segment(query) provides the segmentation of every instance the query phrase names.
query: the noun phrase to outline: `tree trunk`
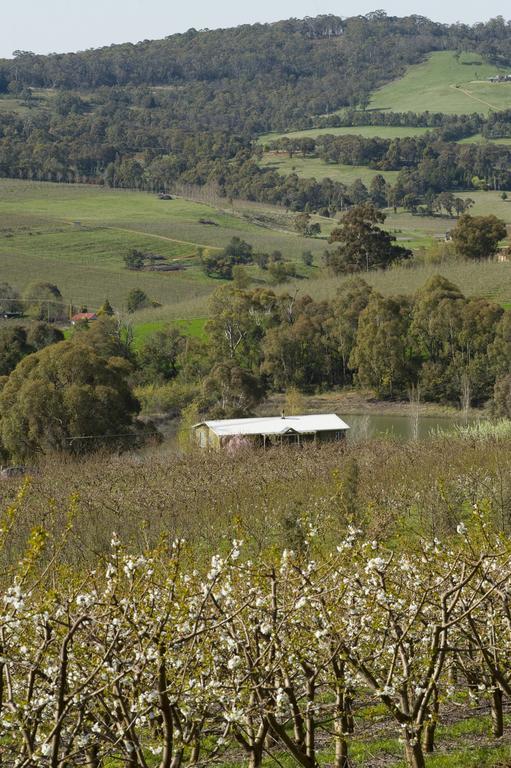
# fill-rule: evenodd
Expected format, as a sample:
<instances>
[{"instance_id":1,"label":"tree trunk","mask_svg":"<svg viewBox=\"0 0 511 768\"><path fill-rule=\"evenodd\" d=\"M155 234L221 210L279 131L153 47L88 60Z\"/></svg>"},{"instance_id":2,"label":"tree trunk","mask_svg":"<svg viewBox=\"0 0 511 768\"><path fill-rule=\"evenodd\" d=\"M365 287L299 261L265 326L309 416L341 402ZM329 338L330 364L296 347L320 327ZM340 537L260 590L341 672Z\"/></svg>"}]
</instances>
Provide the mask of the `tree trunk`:
<instances>
[{"instance_id":1,"label":"tree trunk","mask_svg":"<svg viewBox=\"0 0 511 768\"><path fill-rule=\"evenodd\" d=\"M354 733L354 723L352 703L353 701L353 690L346 686L346 680L345 673L346 663L334 658L332 660L333 670L335 674L335 711L334 722L335 744L335 755L334 768L349 768L350 763L348 755L349 749L349 744L346 735Z\"/></svg>"},{"instance_id":2,"label":"tree trunk","mask_svg":"<svg viewBox=\"0 0 511 768\"><path fill-rule=\"evenodd\" d=\"M347 739L341 733L336 733L335 742L335 753L334 768L349 768L348 745Z\"/></svg>"},{"instance_id":3,"label":"tree trunk","mask_svg":"<svg viewBox=\"0 0 511 768\"><path fill-rule=\"evenodd\" d=\"M436 687L433 696L432 708L431 708L429 720L426 722L423 739L423 748L425 753L432 753L434 750L434 744L436 728L438 722L439 710L439 703L437 690Z\"/></svg>"},{"instance_id":4,"label":"tree trunk","mask_svg":"<svg viewBox=\"0 0 511 768\"><path fill-rule=\"evenodd\" d=\"M492 692L491 703L491 711L492 731L494 738L501 738L504 734L503 696L502 690L500 688L494 687Z\"/></svg>"},{"instance_id":5,"label":"tree trunk","mask_svg":"<svg viewBox=\"0 0 511 768\"><path fill-rule=\"evenodd\" d=\"M193 745L191 750L190 757L188 764L188 768L196 765L199 761L200 756L201 742L199 737L196 737L193 742Z\"/></svg>"},{"instance_id":6,"label":"tree trunk","mask_svg":"<svg viewBox=\"0 0 511 768\"><path fill-rule=\"evenodd\" d=\"M184 750L182 747L177 750L176 750L174 755L170 764L170 768L180 768L182 761Z\"/></svg>"},{"instance_id":7,"label":"tree trunk","mask_svg":"<svg viewBox=\"0 0 511 768\"><path fill-rule=\"evenodd\" d=\"M305 740L305 747L307 756L314 760L315 758L315 724L313 712L315 692L315 685L312 679L310 677L307 683L307 712L305 720L306 733Z\"/></svg>"},{"instance_id":8,"label":"tree trunk","mask_svg":"<svg viewBox=\"0 0 511 768\"><path fill-rule=\"evenodd\" d=\"M407 739L405 742L405 755L408 767L411 768L425 768L425 761L420 739L418 736L412 739Z\"/></svg>"},{"instance_id":9,"label":"tree trunk","mask_svg":"<svg viewBox=\"0 0 511 768\"><path fill-rule=\"evenodd\" d=\"M263 741L256 743L253 745L249 755L248 768L259 768L262 762L263 753L264 739Z\"/></svg>"},{"instance_id":10,"label":"tree trunk","mask_svg":"<svg viewBox=\"0 0 511 768\"><path fill-rule=\"evenodd\" d=\"M317 764L314 758L309 757L304 750L302 745L296 743L292 737L288 734L285 726L277 721L277 718L272 714L268 714L268 722L271 730L276 737L288 750L293 758L304 768L317 768Z\"/></svg>"},{"instance_id":11,"label":"tree trunk","mask_svg":"<svg viewBox=\"0 0 511 768\"><path fill-rule=\"evenodd\" d=\"M423 744L423 748L425 753L432 753L434 750L434 741L437 722L434 718L426 724L424 733Z\"/></svg>"},{"instance_id":12,"label":"tree trunk","mask_svg":"<svg viewBox=\"0 0 511 768\"><path fill-rule=\"evenodd\" d=\"M346 716L346 732L353 735L355 727L353 711L353 707L354 693L352 688L346 688L345 693L345 700L344 705Z\"/></svg>"}]
</instances>

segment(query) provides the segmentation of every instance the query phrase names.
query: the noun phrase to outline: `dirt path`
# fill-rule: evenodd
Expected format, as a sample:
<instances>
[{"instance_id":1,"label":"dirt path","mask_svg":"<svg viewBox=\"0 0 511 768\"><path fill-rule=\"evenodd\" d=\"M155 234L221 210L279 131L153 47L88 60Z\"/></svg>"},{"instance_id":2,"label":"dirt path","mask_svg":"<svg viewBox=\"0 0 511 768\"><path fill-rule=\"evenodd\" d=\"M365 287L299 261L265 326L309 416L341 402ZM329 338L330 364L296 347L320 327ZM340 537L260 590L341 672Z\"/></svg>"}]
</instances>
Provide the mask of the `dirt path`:
<instances>
[{"instance_id":1,"label":"dirt path","mask_svg":"<svg viewBox=\"0 0 511 768\"><path fill-rule=\"evenodd\" d=\"M450 87L458 91L460 91L471 99L479 102L497 111L500 109L492 104L474 95L469 91L459 86L452 84L451 83Z\"/></svg>"},{"instance_id":2,"label":"dirt path","mask_svg":"<svg viewBox=\"0 0 511 768\"><path fill-rule=\"evenodd\" d=\"M218 246L210 246L189 241L185 241L165 236L133 229L106 225L90 222L90 226L95 226L101 229L106 229L115 231L119 231L136 234L142 236L161 240L174 243L182 244L197 248L202 248L206 251L220 251L223 249ZM69 225L73 224L72 220L63 219L64 222Z\"/></svg>"},{"instance_id":3,"label":"dirt path","mask_svg":"<svg viewBox=\"0 0 511 768\"><path fill-rule=\"evenodd\" d=\"M170 242L189 245L198 248L203 248L206 250L214 250L221 251L222 248L215 246L208 246L201 244L188 241L178 240L178 239L146 232L133 229L110 226L104 226L105 229L127 232L137 234L142 236L154 238Z\"/></svg>"}]
</instances>

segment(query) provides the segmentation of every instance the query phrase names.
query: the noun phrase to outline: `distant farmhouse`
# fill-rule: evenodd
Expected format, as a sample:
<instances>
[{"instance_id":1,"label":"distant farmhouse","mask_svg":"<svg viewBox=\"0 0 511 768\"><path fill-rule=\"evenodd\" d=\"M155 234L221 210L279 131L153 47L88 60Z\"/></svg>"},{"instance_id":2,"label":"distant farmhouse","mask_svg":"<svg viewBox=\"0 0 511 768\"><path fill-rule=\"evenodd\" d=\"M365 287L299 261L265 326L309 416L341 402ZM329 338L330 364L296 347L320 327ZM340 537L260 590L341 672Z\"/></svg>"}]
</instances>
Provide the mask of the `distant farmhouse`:
<instances>
[{"instance_id":1,"label":"distant farmhouse","mask_svg":"<svg viewBox=\"0 0 511 768\"><path fill-rule=\"evenodd\" d=\"M511 73L509 74L501 74L492 76L488 78L488 82L494 83L511 82Z\"/></svg>"},{"instance_id":2,"label":"distant farmhouse","mask_svg":"<svg viewBox=\"0 0 511 768\"><path fill-rule=\"evenodd\" d=\"M81 312L72 316L71 323L74 325L81 322L88 322L96 320L98 317L96 313L92 312Z\"/></svg>"},{"instance_id":3,"label":"distant farmhouse","mask_svg":"<svg viewBox=\"0 0 511 768\"><path fill-rule=\"evenodd\" d=\"M283 413L281 417L229 419L225 420L203 421L193 426L194 436L199 446L203 448L217 448L224 447L233 449L246 446L254 446L266 447L277 445L335 442L344 440L349 426L335 414L328 414L293 416L285 416Z\"/></svg>"}]
</instances>

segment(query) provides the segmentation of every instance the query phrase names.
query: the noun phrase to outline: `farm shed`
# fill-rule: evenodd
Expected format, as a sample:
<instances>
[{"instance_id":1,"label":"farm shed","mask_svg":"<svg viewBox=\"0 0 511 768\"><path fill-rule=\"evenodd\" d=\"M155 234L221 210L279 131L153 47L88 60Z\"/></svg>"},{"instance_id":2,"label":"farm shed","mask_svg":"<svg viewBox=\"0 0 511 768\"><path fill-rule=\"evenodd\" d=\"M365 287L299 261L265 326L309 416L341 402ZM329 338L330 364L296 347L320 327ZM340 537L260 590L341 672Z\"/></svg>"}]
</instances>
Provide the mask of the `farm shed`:
<instances>
[{"instance_id":1,"label":"farm shed","mask_svg":"<svg viewBox=\"0 0 511 768\"><path fill-rule=\"evenodd\" d=\"M72 316L71 323L74 325L81 322L88 322L96 320L98 317L96 313L92 312L81 312Z\"/></svg>"},{"instance_id":2,"label":"farm shed","mask_svg":"<svg viewBox=\"0 0 511 768\"><path fill-rule=\"evenodd\" d=\"M215 448L231 446L252 445L264 447L274 445L330 442L336 442L344 439L349 426L335 414L319 414L314 415L248 418L218 420L201 422L193 426L195 438L200 447L206 448L211 447Z\"/></svg>"}]
</instances>

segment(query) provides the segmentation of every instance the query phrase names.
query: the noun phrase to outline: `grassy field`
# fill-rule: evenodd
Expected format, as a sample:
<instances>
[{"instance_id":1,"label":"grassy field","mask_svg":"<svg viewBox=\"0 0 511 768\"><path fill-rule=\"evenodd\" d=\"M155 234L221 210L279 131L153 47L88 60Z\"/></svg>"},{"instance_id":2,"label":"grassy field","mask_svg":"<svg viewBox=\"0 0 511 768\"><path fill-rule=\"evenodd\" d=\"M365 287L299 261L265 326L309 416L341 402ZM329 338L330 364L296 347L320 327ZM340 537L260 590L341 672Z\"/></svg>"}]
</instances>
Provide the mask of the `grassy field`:
<instances>
[{"instance_id":1,"label":"grassy field","mask_svg":"<svg viewBox=\"0 0 511 768\"><path fill-rule=\"evenodd\" d=\"M25 102L15 95L9 94L0 94L0 113L7 112L13 112L19 115L28 115L41 110L47 111L52 109L52 102L57 92L50 89L32 89L32 101L29 103Z\"/></svg>"},{"instance_id":2,"label":"grassy field","mask_svg":"<svg viewBox=\"0 0 511 768\"><path fill-rule=\"evenodd\" d=\"M56 283L67 300L97 308L107 296L117 308L122 309L129 291L138 286L167 307L167 317L193 317L204 314L204 299L219 285L217 281L205 277L199 267L197 256L199 246L208 250L223 248L234 235L250 241L258 251L280 250L287 259L298 260L303 251L309 249L319 256L325 245L324 241L302 238L286 227L292 227L292 216L286 217L285 212L264 216L260 208L241 207L235 211L228 211L209 205L178 198L165 202L150 194L81 185L65 185L7 180L0 180L0 251L1 279L6 280L22 291L31 281L44 280ZM122 257L130 248L139 248L184 263L185 271L167 273L131 272L125 268Z\"/></svg>"},{"instance_id":3,"label":"grassy field","mask_svg":"<svg viewBox=\"0 0 511 768\"><path fill-rule=\"evenodd\" d=\"M375 137L387 139L402 138L421 135L427 132L430 129L418 127L366 126L350 127L316 128L286 133L277 133L275 132L262 135L258 138L259 143L265 143L287 137L294 139L327 135L341 136L344 135L355 135L367 138L375 138Z\"/></svg>"},{"instance_id":4,"label":"grassy field","mask_svg":"<svg viewBox=\"0 0 511 768\"><path fill-rule=\"evenodd\" d=\"M478 54L462 54L458 60L452 51L432 53L423 63L410 67L405 76L386 85L374 93L369 108L405 112L409 110L417 112L429 111L453 114L480 113L487 113L491 110L503 110L511 107L511 83L488 84L487 78L502 71L498 67L484 63Z\"/></svg>"},{"instance_id":5,"label":"grassy field","mask_svg":"<svg viewBox=\"0 0 511 768\"><path fill-rule=\"evenodd\" d=\"M309 137L314 138L329 135L339 136L346 135L356 135L365 138L377 138L390 139L423 135L432 129L417 127L368 126L356 126L354 127L322 128L314 128L305 130L282 133L275 132L262 135L258 138L258 143L265 144L286 137L296 139ZM461 144L486 143L505 145L511 145L511 138L486 139L479 133L456 142ZM511 106L511 88L510 95L509 106Z\"/></svg>"},{"instance_id":6,"label":"grassy field","mask_svg":"<svg viewBox=\"0 0 511 768\"><path fill-rule=\"evenodd\" d=\"M270 152L264 155L260 165L268 167L284 175L295 173L299 176L306 178L315 178L319 180L326 177L348 185L360 178L367 186L376 175L382 175L392 184L398 175L398 171L390 171L382 172L371 169L365 166L357 166L327 163L317 158L303 158L297 157L289 158L287 154Z\"/></svg>"},{"instance_id":7,"label":"grassy field","mask_svg":"<svg viewBox=\"0 0 511 768\"><path fill-rule=\"evenodd\" d=\"M459 141L458 143L462 144L483 143L490 143L494 144L511 146L511 138L489 139L484 138L481 134L476 134L466 138Z\"/></svg>"},{"instance_id":8,"label":"grassy field","mask_svg":"<svg viewBox=\"0 0 511 768\"><path fill-rule=\"evenodd\" d=\"M142 346L146 339L154 333L163 329L167 325L166 320L162 319L152 319L145 321L143 319L136 317L134 327L134 348L138 349ZM198 338L205 338L204 326L207 321L207 317L198 317L187 319L177 319L172 321L172 326L177 327L181 332L187 336ZM148 317L152 316L148 313Z\"/></svg>"},{"instance_id":9,"label":"grassy field","mask_svg":"<svg viewBox=\"0 0 511 768\"><path fill-rule=\"evenodd\" d=\"M255 204L240 204L232 211L180 198L164 202L149 194L92 187L0 180L0 277L22 290L31 282L41 280L56 282L67 301L96 309L107 296L117 309L123 310L128 292L134 287L140 287L164 306L134 314L137 342L169 321L184 318L203 318L207 313L207 297L221 282L204 277L197 262L197 247L212 249L223 247L234 234L243 237L261 251L281 250L287 258L300 261L301 252L311 249L315 257L315 266L307 270L299 266L312 280L298 280L284 286L285 290L296 288L320 298L334 295L338 282L323 272L321 256L327 245L326 239L305 239L286 229L292 226L293 214ZM370 274L368 280L385 293L412 293L432 274L440 272L456 282L469 295L485 294L503 303L511 303L511 264L447 264ZM428 248L455 224L455 220L442 217L419 217L400 212L387 215L386 227L396 235L398 242L412 249ZM122 257L131 248L141 248L177 261L188 267L183 271L169 273L131 272L125 269ZM503 201L497 192L473 192L468 195L475 200L474 214L495 213L511 225L511 201ZM326 238L338 220L321 219L322 236ZM256 286L267 277L256 266L249 269ZM193 335L202 333L198 326L187 330ZM200 224L201 217L215 224Z\"/></svg>"},{"instance_id":10,"label":"grassy field","mask_svg":"<svg viewBox=\"0 0 511 768\"><path fill-rule=\"evenodd\" d=\"M373 287L388 296L397 293L412 294L435 274L441 274L459 286L467 296L486 296L505 306L511 305L511 262L456 262L398 267L385 271L372 272L362 275ZM419 217L403 211L395 213L388 211L385 227L396 236L398 243L411 249L428 248L434 243L442 240L445 233L455 225L456 220L448 217ZM474 215L487 215L493 213L502 219L511 227L511 200L502 200L499 192L472 192L461 195L475 200L475 204L469 212ZM300 289L318 299L328 299L334 296L339 286L346 278L334 278L320 273L317 278L304 283Z\"/></svg>"},{"instance_id":11,"label":"grassy field","mask_svg":"<svg viewBox=\"0 0 511 768\"><path fill-rule=\"evenodd\" d=\"M383 295L394 295L399 294L412 295L432 277L439 274L456 284L466 296L484 296L503 305L509 305L511 301L511 263L485 262L466 263L462 262L445 262L447 263L418 266L397 267L384 271L364 273L359 275ZM303 287L303 291L310 294L313 298L320 300L333 298L341 284L348 278L343 277L335 278L323 276L315 280L308 281Z\"/></svg>"}]
</instances>

